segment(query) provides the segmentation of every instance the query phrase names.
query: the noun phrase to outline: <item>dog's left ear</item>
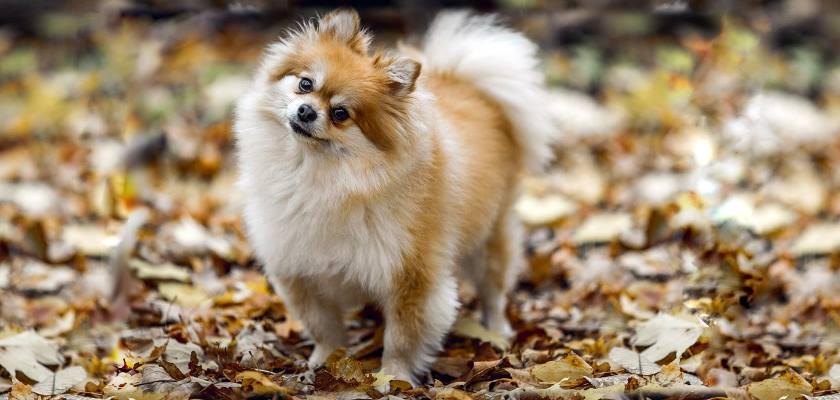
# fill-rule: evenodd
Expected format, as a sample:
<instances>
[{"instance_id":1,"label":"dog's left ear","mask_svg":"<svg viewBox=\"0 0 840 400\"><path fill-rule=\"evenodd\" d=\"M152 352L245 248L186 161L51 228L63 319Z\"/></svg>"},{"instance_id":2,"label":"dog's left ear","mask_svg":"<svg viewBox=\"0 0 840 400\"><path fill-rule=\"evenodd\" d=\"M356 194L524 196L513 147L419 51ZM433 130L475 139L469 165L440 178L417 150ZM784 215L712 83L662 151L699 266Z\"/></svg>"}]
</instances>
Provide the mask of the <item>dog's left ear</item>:
<instances>
[{"instance_id":1,"label":"dog's left ear","mask_svg":"<svg viewBox=\"0 0 840 400\"><path fill-rule=\"evenodd\" d=\"M400 96L404 96L409 94L414 90L416 82L421 70L421 64L414 60L403 57L399 57L394 59L389 60L385 66L385 73L389 80L389 87L393 95Z\"/></svg>"},{"instance_id":2,"label":"dog's left ear","mask_svg":"<svg viewBox=\"0 0 840 400\"><path fill-rule=\"evenodd\" d=\"M371 40L370 35L361 28L359 15L354 9L339 9L329 13L321 18L318 23L318 33L325 35L330 35L337 40L346 43L355 51L361 54L366 54Z\"/></svg>"}]
</instances>

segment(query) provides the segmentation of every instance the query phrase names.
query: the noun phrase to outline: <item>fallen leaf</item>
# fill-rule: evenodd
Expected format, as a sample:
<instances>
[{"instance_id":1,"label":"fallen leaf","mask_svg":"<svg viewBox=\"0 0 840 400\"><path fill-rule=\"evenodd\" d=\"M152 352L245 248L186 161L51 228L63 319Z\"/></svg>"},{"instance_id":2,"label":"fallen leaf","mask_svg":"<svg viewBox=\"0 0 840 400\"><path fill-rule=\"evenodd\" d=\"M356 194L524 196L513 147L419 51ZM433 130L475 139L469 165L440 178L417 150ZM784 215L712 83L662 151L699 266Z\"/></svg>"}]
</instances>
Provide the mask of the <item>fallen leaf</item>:
<instances>
[{"instance_id":1,"label":"fallen leaf","mask_svg":"<svg viewBox=\"0 0 840 400\"><path fill-rule=\"evenodd\" d=\"M363 366L359 361L349 357L344 357L334 362L328 363L327 368L332 376L345 383L354 384L358 384L366 382L369 380L365 373Z\"/></svg>"},{"instance_id":2,"label":"fallen leaf","mask_svg":"<svg viewBox=\"0 0 840 400\"><path fill-rule=\"evenodd\" d=\"M49 338L55 337L72 330L75 325L76 317L76 311L70 310L52 324L44 328L38 330L38 334L44 337Z\"/></svg>"},{"instance_id":3,"label":"fallen leaf","mask_svg":"<svg viewBox=\"0 0 840 400\"><path fill-rule=\"evenodd\" d=\"M622 233L629 232L632 227L632 218L629 214L608 212L595 214L586 219L577 229L573 235L572 240L575 244L600 243L609 242L618 238Z\"/></svg>"},{"instance_id":4,"label":"fallen leaf","mask_svg":"<svg viewBox=\"0 0 840 400\"><path fill-rule=\"evenodd\" d=\"M577 381L584 377L592 376L593 368L580 357L574 353L570 353L560 359L534 366L530 373L537 379L543 382L550 383L559 383L563 381ZM562 386L568 387L566 384Z\"/></svg>"},{"instance_id":5,"label":"fallen leaf","mask_svg":"<svg viewBox=\"0 0 840 400\"><path fill-rule=\"evenodd\" d=\"M60 204L60 194L52 187L44 183L36 182L29 182L14 184L0 182L0 202L9 202L13 203L25 213L31 216L42 216L56 211L57 205Z\"/></svg>"},{"instance_id":6,"label":"fallen leaf","mask_svg":"<svg viewBox=\"0 0 840 400\"><path fill-rule=\"evenodd\" d=\"M290 394L289 388L281 387L267 376L262 373L257 371L250 370L238 373L234 378L234 381L241 383L243 391L250 394L261 396L277 394Z\"/></svg>"},{"instance_id":7,"label":"fallen leaf","mask_svg":"<svg viewBox=\"0 0 840 400\"><path fill-rule=\"evenodd\" d=\"M759 205L754 204L756 201L755 196L743 194L744 195L733 195L714 211L714 220L719 223L727 221L733 221L742 226L746 227L759 234L769 234L791 225L796 221L797 214L779 203L770 203Z\"/></svg>"},{"instance_id":8,"label":"fallen leaf","mask_svg":"<svg viewBox=\"0 0 840 400\"><path fill-rule=\"evenodd\" d=\"M578 206L563 196L559 195L532 196L527 194L522 196L516 204L514 208L524 223L531 225L548 225L572 214L577 210Z\"/></svg>"},{"instance_id":9,"label":"fallen leaf","mask_svg":"<svg viewBox=\"0 0 840 400\"><path fill-rule=\"evenodd\" d=\"M15 381L12 385L11 390L7 397L11 399L18 400L35 400L38 398L33 393L30 385L28 385L20 381Z\"/></svg>"},{"instance_id":10,"label":"fallen leaf","mask_svg":"<svg viewBox=\"0 0 840 400\"><path fill-rule=\"evenodd\" d=\"M139 259L132 259L129 263L129 268L133 270L139 279L160 280L169 280L181 282L190 282L190 271L185 268L177 266L171 263L165 263L157 265L151 264Z\"/></svg>"},{"instance_id":11,"label":"fallen leaf","mask_svg":"<svg viewBox=\"0 0 840 400\"><path fill-rule=\"evenodd\" d=\"M228 258L232 250L230 244L223 239L210 234L205 227L189 217L184 217L173 228L171 233L175 243L181 247L186 252L192 254L200 254L209 250L224 258Z\"/></svg>"},{"instance_id":12,"label":"fallen leaf","mask_svg":"<svg viewBox=\"0 0 840 400\"><path fill-rule=\"evenodd\" d=\"M830 367L828 374L830 380L831 379L833 384L837 386L840 386L840 364L835 364Z\"/></svg>"},{"instance_id":13,"label":"fallen leaf","mask_svg":"<svg viewBox=\"0 0 840 400\"><path fill-rule=\"evenodd\" d=\"M191 308L196 307L207 301L208 305L211 300L209 296L201 289L192 285L172 282L163 282L158 285L158 291L163 298L167 300L175 303L183 307Z\"/></svg>"},{"instance_id":14,"label":"fallen leaf","mask_svg":"<svg viewBox=\"0 0 840 400\"><path fill-rule=\"evenodd\" d=\"M53 293L74 282L78 277L77 272L69 267L61 265L55 266L45 264L39 261L31 260L24 265L20 280L16 286L20 289L38 292L49 293Z\"/></svg>"},{"instance_id":15,"label":"fallen leaf","mask_svg":"<svg viewBox=\"0 0 840 400\"><path fill-rule=\"evenodd\" d=\"M763 191L769 197L808 215L817 214L825 205L828 192L824 178L818 173L810 160L794 158L785 165L781 178L770 181Z\"/></svg>"},{"instance_id":16,"label":"fallen leaf","mask_svg":"<svg viewBox=\"0 0 840 400\"><path fill-rule=\"evenodd\" d=\"M37 394L44 395L55 395L64 393L74 386L85 381L88 378L85 369L79 366L74 366L66 369L62 369L36 384L32 387L32 391Z\"/></svg>"},{"instance_id":17,"label":"fallen leaf","mask_svg":"<svg viewBox=\"0 0 840 400\"><path fill-rule=\"evenodd\" d=\"M59 365L63 363L64 359L60 353L58 345L44 338L32 331L25 331L13 336L0 340L0 365L13 377L16 371L22 373L31 379L40 382L50 377L54 374L44 365Z\"/></svg>"},{"instance_id":18,"label":"fallen leaf","mask_svg":"<svg viewBox=\"0 0 840 400\"><path fill-rule=\"evenodd\" d=\"M819 223L810 226L801 234L791 247L790 251L792 255L797 257L812 254L828 254L840 249L840 224L834 223Z\"/></svg>"},{"instance_id":19,"label":"fallen leaf","mask_svg":"<svg viewBox=\"0 0 840 400\"><path fill-rule=\"evenodd\" d=\"M807 395L812 393L813 388L804 378L795 372L788 370L780 376L749 384L747 388L749 394L759 400L777 400L786 397L792 399L802 395Z\"/></svg>"},{"instance_id":20,"label":"fallen leaf","mask_svg":"<svg viewBox=\"0 0 840 400\"><path fill-rule=\"evenodd\" d=\"M110 253L111 249L115 247L119 241L118 235L110 233L101 227L93 225L68 225L63 227L62 232L62 240L67 243L80 252L89 256L105 257Z\"/></svg>"},{"instance_id":21,"label":"fallen leaf","mask_svg":"<svg viewBox=\"0 0 840 400\"><path fill-rule=\"evenodd\" d=\"M196 354L200 361L203 361L205 356L202 348L194 343L189 342L185 344L171 339L165 339L161 340L155 340L155 344L157 347L165 345L165 350L163 353L163 359L176 365L183 374L188 375L190 371L189 365L191 361L191 353L196 353Z\"/></svg>"},{"instance_id":22,"label":"fallen leaf","mask_svg":"<svg viewBox=\"0 0 840 400\"><path fill-rule=\"evenodd\" d=\"M0 289L6 289L9 285L9 281L10 269L8 265L4 263L0 265Z\"/></svg>"},{"instance_id":23,"label":"fallen leaf","mask_svg":"<svg viewBox=\"0 0 840 400\"><path fill-rule=\"evenodd\" d=\"M644 357L652 361L659 361L674 351L679 359L683 352L695 343L705 330L706 326L698 320L693 321L674 317L666 314L660 314L655 317L640 324L636 330L636 334L633 339L633 344L639 346L652 346L641 352Z\"/></svg>"},{"instance_id":24,"label":"fallen leaf","mask_svg":"<svg viewBox=\"0 0 840 400\"><path fill-rule=\"evenodd\" d=\"M584 400L598 400L606 398L610 398L610 395L624 392L625 383L622 383L612 385L584 390L581 394L583 395Z\"/></svg>"},{"instance_id":25,"label":"fallen leaf","mask_svg":"<svg viewBox=\"0 0 840 400\"><path fill-rule=\"evenodd\" d=\"M273 332L264 330L262 324L256 324L242 329L236 337L236 343L235 354L241 358L241 363L246 365L250 362L258 362L261 358L261 354L264 349L270 351L274 343L278 341L278 337Z\"/></svg>"},{"instance_id":26,"label":"fallen leaf","mask_svg":"<svg viewBox=\"0 0 840 400\"><path fill-rule=\"evenodd\" d=\"M444 388L441 390L436 391L434 396L435 400L471 400L474 398L464 391L452 388Z\"/></svg>"},{"instance_id":27,"label":"fallen leaf","mask_svg":"<svg viewBox=\"0 0 840 400\"><path fill-rule=\"evenodd\" d=\"M630 299L626 294L622 294L619 300L620 302L622 312L630 316L634 317L638 319L645 320L653 318L655 315L652 311L644 309L636 302Z\"/></svg>"},{"instance_id":28,"label":"fallen leaf","mask_svg":"<svg viewBox=\"0 0 840 400\"><path fill-rule=\"evenodd\" d=\"M840 394L830 394L832 395L816 396L811 396L805 395L804 398L808 400L840 400Z\"/></svg>"},{"instance_id":29,"label":"fallen leaf","mask_svg":"<svg viewBox=\"0 0 840 400\"><path fill-rule=\"evenodd\" d=\"M634 374L643 375L652 375L657 373L661 370L660 366L643 355L630 349L620 347L616 347L609 351L608 358L612 361L619 365L627 371Z\"/></svg>"},{"instance_id":30,"label":"fallen leaf","mask_svg":"<svg viewBox=\"0 0 840 400\"><path fill-rule=\"evenodd\" d=\"M627 374L623 374L613 375L595 378L591 378L587 377L586 379L594 388L598 388L616 385L625 385L630 378L636 376L632 374Z\"/></svg>"},{"instance_id":31,"label":"fallen leaf","mask_svg":"<svg viewBox=\"0 0 840 400\"><path fill-rule=\"evenodd\" d=\"M796 221L797 214L781 205L774 203L770 203L756 207L751 217L744 224L759 234L769 234L791 225Z\"/></svg>"},{"instance_id":32,"label":"fallen leaf","mask_svg":"<svg viewBox=\"0 0 840 400\"><path fill-rule=\"evenodd\" d=\"M507 339L487 329L476 320L469 318L460 318L455 324L452 330L454 334L464 337L478 339L491 344L497 348L503 350L508 349L510 345Z\"/></svg>"},{"instance_id":33,"label":"fallen leaf","mask_svg":"<svg viewBox=\"0 0 840 400\"><path fill-rule=\"evenodd\" d=\"M143 389L142 380L142 373L128 374L130 373L121 372L114 376L102 389L103 394L121 400L161 400L167 395L161 392L147 391Z\"/></svg>"}]
</instances>

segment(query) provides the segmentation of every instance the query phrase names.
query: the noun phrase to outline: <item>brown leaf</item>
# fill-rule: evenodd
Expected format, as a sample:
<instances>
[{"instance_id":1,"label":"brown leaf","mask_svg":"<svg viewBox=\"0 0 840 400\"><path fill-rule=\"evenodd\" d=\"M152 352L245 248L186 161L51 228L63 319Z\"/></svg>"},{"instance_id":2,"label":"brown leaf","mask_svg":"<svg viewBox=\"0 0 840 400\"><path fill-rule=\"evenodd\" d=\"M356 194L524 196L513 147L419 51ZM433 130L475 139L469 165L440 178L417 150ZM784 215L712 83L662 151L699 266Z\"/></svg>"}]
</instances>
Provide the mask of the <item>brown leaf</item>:
<instances>
[{"instance_id":1,"label":"brown leaf","mask_svg":"<svg viewBox=\"0 0 840 400\"><path fill-rule=\"evenodd\" d=\"M640 379L639 377L631 376L624 385L625 391L632 391L637 389L642 386L641 385Z\"/></svg>"},{"instance_id":2,"label":"brown leaf","mask_svg":"<svg viewBox=\"0 0 840 400\"><path fill-rule=\"evenodd\" d=\"M561 359L534 366L531 371L532 375L539 380L546 383L563 383L563 387L575 387L584 381L583 377L591 376L593 372L593 368L580 357L574 353L569 353Z\"/></svg>"},{"instance_id":3,"label":"brown leaf","mask_svg":"<svg viewBox=\"0 0 840 400\"><path fill-rule=\"evenodd\" d=\"M469 359L458 357L438 357L432 366L432 370L438 373L450 376L454 378L460 377L470 371Z\"/></svg>"},{"instance_id":4,"label":"brown leaf","mask_svg":"<svg viewBox=\"0 0 840 400\"><path fill-rule=\"evenodd\" d=\"M343 382L349 384L373 383L373 378L365 374L362 363L357 360L348 357L344 357L333 363L328 363L327 368L331 375Z\"/></svg>"},{"instance_id":5,"label":"brown leaf","mask_svg":"<svg viewBox=\"0 0 840 400\"><path fill-rule=\"evenodd\" d=\"M163 360L159 360L158 363L173 379L177 380L181 380L187 377L180 371L176 365L170 362Z\"/></svg>"},{"instance_id":6,"label":"brown leaf","mask_svg":"<svg viewBox=\"0 0 840 400\"><path fill-rule=\"evenodd\" d=\"M280 386L269 378L269 377L258 371L242 371L235 376L234 381L242 383L242 390L246 393L261 396L279 394L289 394L292 392L287 388Z\"/></svg>"}]
</instances>

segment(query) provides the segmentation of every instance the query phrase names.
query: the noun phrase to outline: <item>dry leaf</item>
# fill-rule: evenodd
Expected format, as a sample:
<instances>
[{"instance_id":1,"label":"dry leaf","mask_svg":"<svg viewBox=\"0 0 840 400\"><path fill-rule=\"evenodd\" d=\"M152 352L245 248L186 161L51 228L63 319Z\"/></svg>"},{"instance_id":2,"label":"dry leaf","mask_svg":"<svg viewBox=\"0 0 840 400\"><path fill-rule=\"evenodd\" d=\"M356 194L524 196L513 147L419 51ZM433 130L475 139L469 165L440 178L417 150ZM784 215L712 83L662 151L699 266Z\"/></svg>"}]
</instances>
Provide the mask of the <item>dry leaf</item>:
<instances>
[{"instance_id":1,"label":"dry leaf","mask_svg":"<svg viewBox=\"0 0 840 400\"><path fill-rule=\"evenodd\" d=\"M26 331L0 340L0 364L11 376L18 372L22 373L30 379L41 382L54 374L44 365L59 365L63 363L64 359L60 353L58 345L44 338L32 331Z\"/></svg>"},{"instance_id":2,"label":"dry leaf","mask_svg":"<svg viewBox=\"0 0 840 400\"><path fill-rule=\"evenodd\" d=\"M828 374L830 380L831 378L833 385L838 386L840 386L840 364L835 364L830 367Z\"/></svg>"},{"instance_id":3,"label":"dry leaf","mask_svg":"<svg viewBox=\"0 0 840 400\"><path fill-rule=\"evenodd\" d=\"M570 201L563 196L553 194L538 197L526 194L522 196L516 204L515 209L524 223L531 225L547 225L560 220L574 213L578 208L576 204Z\"/></svg>"},{"instance_id":4,"label":"dry leaf","mask_svg":"<svg viewBox=\"0 0 840 400\"><path fill-rule=\"evenodd\" d=\"M345 383L356 384L362 383L368 381L368 378L361 363L357 360L348 357L344 357L332 363L328 363L327 367L330 372L335 378L340 380Z\"/></svg>"},{"instance_id":5,"label":"dry leaf","mask_svg":"<svg viewBox=\"0 0 840 400\"><path fill-rule=\"evenodd\" d=\"M678 358L687 349L696 342L707 327L700 321L695 319L694 321L678 318L665 314L660 314L652 319L641 323L636 330L636 334L633 339L633 344L640 346L651 346L640 353L650 361L658 361L664 358L670 353L675 352Z\"/></svg>"},{"instance_id":6,"label":"dry leaf","mask_svg":"<svg viewBox=\"0 0 840 400\"><path fill-rule=\"evenodd\" d=\"M87 374L84 368L78 366L74 366L66 369L62 369L36 384L32 387L32 391L37 394L44 395L55 395L64 393L74 386L83 382L87 379Z\"/></svg>"},{"instance_id":7,"label":"dry leaf","mask_svg":"<svg viewBox=\"0 0 840 400\"><path fill-rule=\"evenodd\" d=\"M747 389L750 394L758 400L777 400L783 397L787 397L792 399L802 395L807 395L812 393L813 388L804 378L795 372L791 371L787 371L778 377L768 379L748 385Z\"/></svg>"},{"instance_id":8,"label":"dry leaf","mask_svg":"<svg viewBox=\"0 0 840 400\"><path fill-rule=\"evenodd\" d=\"M288 394L291 390L280 386L269 378L269 377L258 371L249 370L238 373L234 378L234 381L241 383L244 392L255 395L262 396L277 394Z\"/></svg>"},{"instance_id":9,"label":"dry leaf","mask_svg":"<svg viewBox=\"0 0 840 400\"><path fill-rule=\"evenodd\" d=\"M622 233L629 232L632 227L632 218L629 214L623 213L600 213L593 215L586 219L580 227L574 233L572 240L575 244L598 243L609 242L618 238Z\"/></svg>"},{"instance_id":10,"label":"dry leaf","mask_svg":"<svg viewBox=\"0 0 840 400\"><path fill-rule=\"evenodd\" d=\"M171 263L166 263L158 265L151 264L139 259L132 259L129 263L129 268L133 270L139 279L160 280L170 280L182 282L189 282L191 277L189 269L177 266Z\"/></svg>"},{"instance_id":11,"label":"dry leaf","mask_svg":"<svg viewBox=\"0 0 840 400\"><path fill-rule=\"evenodd\" d=\"M496 348L504 350L509 348L509 343L507 339L487 329L476 320L469 318L462 318L457 321L453 327L452 332L457 335L468 338L474 338L491 344Z\"/></svg>"},{"instance_id":12,"label":"dry leaf","mask_svg":"<svg viewBox=\"0 0 840 400\"><path fill-rule=\"evenodd\" d=\"M92 225L68 225L63 227L62 232L62 240L85 255L103 257L107 256L111 250L118 244L119 238L116 234L112 234L101 227Z\"/></svg>"},{"instance_id":13,"label":"dry leaf","mask_svg":"<svg viewBox=\"0 0 840 400\"><path fill-rule=\"evenodd\" d=\"M572 352L560 359L534 366L531 370L531 374L537 379L543 382L550 383L559 383L565 381L577 381L581 378L591 376L593 372L593 368L580 357ZM562 386L570 387L567 384Z\"/></svg>"},{"instance_id":14,"label":"dry leaf","mask_svg":"<svg viewBox=\"0 0 840 400\"><path fill-rule=\"evenodd\" d=\"M174 302L182 307L193 308L205 303L209 304L211 300L209 296L201 289L192 285L170 282L163 282L158 285L158 291L163 298L169 301Z\"/></svg>"},{"instance_id":15,"label":"dry leaf","mask_svg":"<svg viewBox=\"0 0 840 400\"><path fill-rule=\"evenodd\" d=\"M609 352L608 357L611 361L619 365L627 371L634 374L643 375L652 375L657 373L661 370L660 366L643 355L635 351L626 348L616 347Z\"/></svg>"},{"instance_id":16,"label":"dry leaf","mask_svg":"<svg viewBox=\"0 0 840 400\"><path fill-rule=\"evenodd\" d=\"M189 365L191 361L192 353L196 353L200 363L203 362L205 357L203 349L199 346L193 343L181 343L175 340L165 340L155 340L156 346L166 346L162 357L167 361L176 365L183 374L188 375L190 371Z\"/></svg>"},{"instance_id":17,"label":"dry leaf","mask_svg":"<svg viewBox=\"0 0 840 400\"><path fill-rule=\"evenodd\" d=\"M137 373L132 374L121 372L114 376L102 389L104 395L109 396L121 400L160 400L165 397L165 393L153 392L144 391L141 384L142 378L142 374Z\"/></svg>"},{"instance_id":18,"label":"dry leaf","mask_svg":"<svg viewBox=\"0 0 840 400\"><path fill-rule=\"evenodd\" d=\"M831 253L840 249L840 224L832 223L820 223L809 226L799 237L792 246L790 250L791 254L795 256L802 256L812 254L826 254Z\"/></svg>"}]
</instances>

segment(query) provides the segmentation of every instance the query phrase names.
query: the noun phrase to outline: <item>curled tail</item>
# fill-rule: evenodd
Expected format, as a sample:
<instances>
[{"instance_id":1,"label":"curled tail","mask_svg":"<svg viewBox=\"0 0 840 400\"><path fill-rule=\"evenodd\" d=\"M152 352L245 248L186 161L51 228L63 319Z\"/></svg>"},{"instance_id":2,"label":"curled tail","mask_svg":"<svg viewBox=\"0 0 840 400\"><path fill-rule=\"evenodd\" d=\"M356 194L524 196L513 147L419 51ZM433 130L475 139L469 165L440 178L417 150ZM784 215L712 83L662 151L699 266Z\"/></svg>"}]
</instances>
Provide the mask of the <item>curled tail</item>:
<instances>
[{"instance_id":1,"label":"curled tail","mask_svg":"<svg viewBox=\"0 0 840 400\"><path fill-rule=\"evenodd\" d=\"M435 19L426 35L423 46L425 61L424 69L431 72L451 73L471 82L497 102L505 111L508 119L512 125L526 166L531 170L539 171L552 159L553 153L550 144L558 138L559 130L550 116L542 71L538 69L537 46L522 34L500 25L494 15L480 16L463 11L441 14Z\"/></svg>"}]
</instances>

